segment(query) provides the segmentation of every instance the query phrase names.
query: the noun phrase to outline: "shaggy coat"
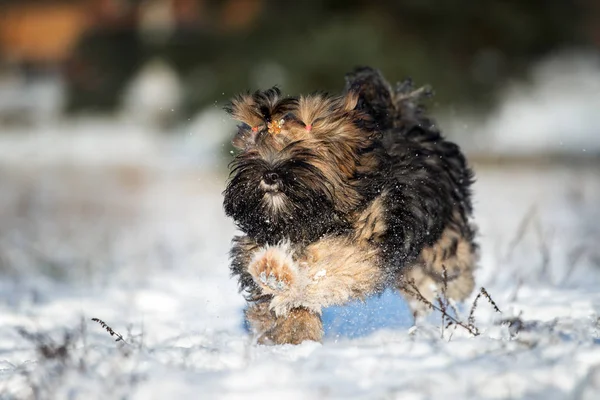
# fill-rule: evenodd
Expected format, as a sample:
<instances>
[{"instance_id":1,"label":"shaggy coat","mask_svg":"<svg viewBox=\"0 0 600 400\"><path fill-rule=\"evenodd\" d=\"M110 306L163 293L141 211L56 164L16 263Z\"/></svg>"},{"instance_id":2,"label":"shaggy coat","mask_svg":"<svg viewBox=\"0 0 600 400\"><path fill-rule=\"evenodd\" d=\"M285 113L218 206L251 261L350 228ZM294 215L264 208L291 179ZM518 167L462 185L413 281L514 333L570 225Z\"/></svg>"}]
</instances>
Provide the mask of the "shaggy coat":
<instances>
[{"instance_id":1,"label":"shaggy coat","mask_svg":"<svg viewBox=\"0 0 600 400\"><path fill-rule=\"evenodd\" d=\"M393 87L375 69L361 68L346 76L346 87L340 96L321 94L284 98L277 88L237 96L226 109L240 124L232 144L239 150L232 163L230 179L224 193L224 212L234 220L244 235L234 237L231 252L232 272L238 279L249 303L246 318L261 343L299 343L304 340L319 340L323 334L320 316L322 308L379 293L387 287L395 287L406 296L417 315L424 307L410 295L416 287L424 297L433 300L442 285L448 297L461 301L472 292L477 248L473 240L474 230L468 221L472 213L470 189L474 176L457 145L444 139L432 120L426 117L420 101L430 93L423 89L413 90L410 80Z\"/></svg>"}]
</instances>

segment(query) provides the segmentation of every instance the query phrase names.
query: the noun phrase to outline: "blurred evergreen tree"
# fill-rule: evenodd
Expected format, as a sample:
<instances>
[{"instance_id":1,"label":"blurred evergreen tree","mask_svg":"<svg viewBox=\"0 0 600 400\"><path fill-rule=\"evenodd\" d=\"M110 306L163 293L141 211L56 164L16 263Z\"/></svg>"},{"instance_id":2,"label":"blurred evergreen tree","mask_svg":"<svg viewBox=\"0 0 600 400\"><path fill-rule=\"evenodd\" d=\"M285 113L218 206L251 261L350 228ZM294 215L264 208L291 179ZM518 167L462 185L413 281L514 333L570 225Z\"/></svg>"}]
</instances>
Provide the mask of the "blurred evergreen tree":
<instances>
[{"instance_id":1,"label":"blurred evergreen tree","mask_svg":"<svg viewBox=\"0 0 600 400\"><path fill-rule=\"evenodd\" d=\"M161 56L178 70L185 87L183 114L189 115L210 104L221 103L238 91L279 84L285 92L293 93L320 90L337 91L343 86L343 74L358 65L370 65L380 68L391 80L412 76L418 85L428 83L434 87L439 103L487 105L492 101L494 91L510 78L519 77L533 61L560 48L591 45L581 23L586 15L586 3L567 0L540 1L462 0L315 0L293 1L261 0L236 0L222 1L204 0L198 24L180 24L164 41L146 42L132 26L128 35L96 32L83 41L73 60L96 71L104 79L91 85L85 79L77 84L73 81L71 87L94 86L92 91L72 90L72 105L109 107L117 104L119 92L145 59Z\"/></svg>"}]
</instances>

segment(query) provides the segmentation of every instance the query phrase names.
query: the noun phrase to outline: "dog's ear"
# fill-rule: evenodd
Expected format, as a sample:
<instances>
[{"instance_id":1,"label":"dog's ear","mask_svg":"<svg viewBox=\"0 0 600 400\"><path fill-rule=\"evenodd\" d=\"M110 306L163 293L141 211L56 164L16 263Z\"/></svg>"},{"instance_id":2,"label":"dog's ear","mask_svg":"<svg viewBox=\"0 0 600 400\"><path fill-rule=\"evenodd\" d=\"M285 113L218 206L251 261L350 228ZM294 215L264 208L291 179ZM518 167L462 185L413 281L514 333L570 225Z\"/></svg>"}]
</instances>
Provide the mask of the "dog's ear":
<instances>
[{"instance_id":1,"label":"dog's ear","mask_svg":"<svg viewBox=\"0 0 600 400\"><path fill-rule=\"evenodd\" d=\"M256 138L258 134L259 130L255 127L250 127L247 123L242 123L237 126L238 130L231 143L236 148L240 150L244 150L248 148L253 146L256 142Z\"/></svg>"},{"instance_id":2,"label":"dog's ear","mask_svg":"<svg viewBox=\"0 0 600 400\"><path fill-rule=\"evenodd\" d=\"M380 71L369 67L360 67L345 76L346 83L344 91L347 96L352 95L358 97L354 110L364 113L362 119L365 120L364 114L369 115L379 130L385 130L389 129L393 126L395 117L397 118L398 111L393 102L393 90L391 86L383 76Z\"/></svg>"},{"instance_id":3,"label":"dog's ear","mask_svg":"<svg viewBox=\"0 0 600 400\"><path fill-rule=\"evenodd\" d=\"M344 118L350 118L354 123L363 133L363 138L369 140L373 137L378 135L381 127L378 125L378 121L371 112L366 102L360 85L356 84L346 88L346 89L338 102L338 112L340 112Z\"/></svg>"},{"instance_id":4,"label":"dog's ear","mask_svg":"<svg viewBox=\"0 0 600 400\"><path fill-rule=\"evenodd\" d=\"M362 88L357 84L346 88L335 103L335 110L343 115L350 115L354 118L361 118L366 110L365 109L365 101L363 92L361 90Z\"/></svg>"},{"instance_id":5,"label":"dog's ear","mask_svg":"<svg viewBox=\"0 0 600 400\"><path fill-rule=\"evenodd\" d=\"M355 110L359 106L360 94L357 87L355 88L351 88L344 93L340 100L340 107L343 112L349 112Z\"/></svg>"},{"instance_id":6,"label":"dog's ear","mask_svg":"<svg viewBox=\"0 0 600 400\"><path fill-rule=\"evenodd\" d=\"M255 143L256 136L260 126L265 123L260 113L256 102L253 95L247 93L238 95L231 100L229 104L224 107L225 111L242 124L238 125L238 131L232 142L233 146L239 149L244 149Z\"/></svg>"}]
</instances>

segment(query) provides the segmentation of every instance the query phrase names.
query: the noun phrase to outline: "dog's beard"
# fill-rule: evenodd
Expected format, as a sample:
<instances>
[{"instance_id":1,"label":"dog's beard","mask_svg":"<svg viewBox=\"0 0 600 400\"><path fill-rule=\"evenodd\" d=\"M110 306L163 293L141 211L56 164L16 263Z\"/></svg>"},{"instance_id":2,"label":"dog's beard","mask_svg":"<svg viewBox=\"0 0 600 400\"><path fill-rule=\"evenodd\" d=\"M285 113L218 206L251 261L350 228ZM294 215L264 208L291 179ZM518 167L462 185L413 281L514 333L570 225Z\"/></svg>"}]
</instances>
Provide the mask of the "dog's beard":
<instances>
[{"instance_id":1,"label":"dog's beard","mask_svg":"<svg viewBox=\"0 0 600 400\"><path fill-rule=\"evenodd\" d=\"M299 159L289 159L271 164L262 159L241 157L234 162L231 179L224 193L224 205L226 214L234 219L240 229L259 242L275 244L283 240L290 240L294 242L311 242L332 231L347 228L347 224L335 209L333 189L329 187L322 174L317 168L305 160ZM264 175L272 170L278 177L276 182L265 182Z\"/></svg>"},{"instance_id":2,"label":"dog's beard","mask_svg":"<svg viewBox=\"0 0 600 400\"><path fill-rule=\"evenodd\" d=\"M286 209L288 209L288 200L285 195L286 194L280 193L265 193L263 197L263 202L265 206L269 211L271 213L275 215L286 212Z\"/></svg>"}]
</instances>

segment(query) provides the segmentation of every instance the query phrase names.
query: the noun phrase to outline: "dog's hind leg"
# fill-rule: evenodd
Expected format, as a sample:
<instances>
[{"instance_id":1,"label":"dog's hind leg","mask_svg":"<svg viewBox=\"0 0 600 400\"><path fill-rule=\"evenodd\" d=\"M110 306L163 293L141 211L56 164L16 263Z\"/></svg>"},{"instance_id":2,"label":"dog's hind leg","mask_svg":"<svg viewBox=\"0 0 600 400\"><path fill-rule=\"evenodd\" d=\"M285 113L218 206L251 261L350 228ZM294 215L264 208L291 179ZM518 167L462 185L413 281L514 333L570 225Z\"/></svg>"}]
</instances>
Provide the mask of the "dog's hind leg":
<instances>
[{"instance_id":1,"label":"dog's hind leg","mask_svg":"<svg viewBox=\"0 0 600 400\"><path fill-rule=\"evenodd\" d=\"M473 242L473 231L470 226L451 223L443 232L441 236L435 244L424 248L415 262L403 269L397 277L397 287L409 303L415 316L419 316L427 313L429 308L424 302L415 295L416 291L429 302L434 303L436 296L444 294L448 299L459 301L466 299L472 292L474 287L474 271L477 261L477 247Z\"/></svg>"}]
</instances>

